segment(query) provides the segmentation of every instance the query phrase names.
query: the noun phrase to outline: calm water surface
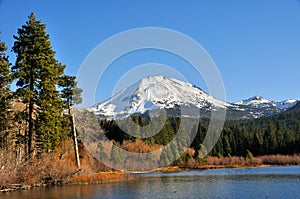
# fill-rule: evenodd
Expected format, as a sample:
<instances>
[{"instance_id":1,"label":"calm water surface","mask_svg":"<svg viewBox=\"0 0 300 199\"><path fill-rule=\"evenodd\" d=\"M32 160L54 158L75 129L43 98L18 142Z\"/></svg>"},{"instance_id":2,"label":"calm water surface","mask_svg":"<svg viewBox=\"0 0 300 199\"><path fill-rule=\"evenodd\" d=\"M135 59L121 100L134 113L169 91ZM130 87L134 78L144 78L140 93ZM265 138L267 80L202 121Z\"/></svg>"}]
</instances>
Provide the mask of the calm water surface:
<instances>
[{"instance_id":1,"label":"calm water surface","mask_svg":"<svg viewBox=\"0 0 300 199\"><path fill-rule=\"evenodd\" d=\"M70 198L165 198L163 199L172 198L300 198L300 166L291 166L289 167L248 168L238 169L225 169L194 171L186 171L174 173L158 173L138 174L135 180L128 182L111 183L92 185L77 185L58 187L45 188L9 193L0 195L0 198L55 198L59 199Z\"/></svg>"}]
</instances>

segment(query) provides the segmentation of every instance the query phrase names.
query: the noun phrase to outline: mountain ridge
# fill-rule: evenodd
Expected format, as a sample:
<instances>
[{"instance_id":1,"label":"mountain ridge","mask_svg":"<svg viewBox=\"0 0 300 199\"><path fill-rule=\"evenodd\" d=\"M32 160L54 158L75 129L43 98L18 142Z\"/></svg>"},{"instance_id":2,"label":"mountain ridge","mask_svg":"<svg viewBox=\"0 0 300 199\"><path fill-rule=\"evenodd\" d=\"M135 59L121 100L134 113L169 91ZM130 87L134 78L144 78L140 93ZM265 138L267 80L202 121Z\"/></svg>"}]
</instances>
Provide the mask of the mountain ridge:
<instances>
[{"instance_id":1,"label":"mountain ridge","mask_svg":"<svg viewBox=\"0 0 300 199\"><path fill-rule=\"evenodd\" d=\"M226 108L227 114L228 117L236 119L241 118L257 118L263 116L269 116L289 109L299 102L296 100L287 100L279 102L268 100L258 95L245 100L243 100L233 103L226 102L215 98L206 93L201 89L196 86L186 82L172 78L168 78L163 76L150 76L140 80L128 87L122 90L108 100L87 108L88 111L92 112L96 115L108 118L123 118L133 114L143 114L150 111L160 109L175 109L181 106L189 107L192 109L198 109L204 112L208 113L215 110L219 108Z\"/></svg>"}]
</instances>

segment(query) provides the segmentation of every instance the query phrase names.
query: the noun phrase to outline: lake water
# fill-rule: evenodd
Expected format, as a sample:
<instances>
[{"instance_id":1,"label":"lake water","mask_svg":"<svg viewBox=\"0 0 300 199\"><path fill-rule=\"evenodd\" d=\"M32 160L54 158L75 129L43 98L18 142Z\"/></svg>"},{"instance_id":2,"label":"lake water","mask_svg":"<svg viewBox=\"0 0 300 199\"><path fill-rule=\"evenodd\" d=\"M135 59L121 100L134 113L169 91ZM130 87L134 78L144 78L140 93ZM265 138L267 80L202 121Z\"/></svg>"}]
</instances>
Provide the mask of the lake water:
<instances>
[{"instance_id":1,"label":"lake water","mask_svg":"<svg viewBox=\"0 0 300 199\"><path fill-rule=\"evenodd\" d=\"M91 185L72 185L68 186L44 188L8 193L4 194L0 194L0 198L55 198L59 199L68 198L165 198L163 199L172 198L300 198L300 166L291 166L287 167L248 168L236 169L224 169L193 171L188 171L169 173L159 173L137 174L135 179L129 182L119 182Z\"/></svg>"}]
</instances>

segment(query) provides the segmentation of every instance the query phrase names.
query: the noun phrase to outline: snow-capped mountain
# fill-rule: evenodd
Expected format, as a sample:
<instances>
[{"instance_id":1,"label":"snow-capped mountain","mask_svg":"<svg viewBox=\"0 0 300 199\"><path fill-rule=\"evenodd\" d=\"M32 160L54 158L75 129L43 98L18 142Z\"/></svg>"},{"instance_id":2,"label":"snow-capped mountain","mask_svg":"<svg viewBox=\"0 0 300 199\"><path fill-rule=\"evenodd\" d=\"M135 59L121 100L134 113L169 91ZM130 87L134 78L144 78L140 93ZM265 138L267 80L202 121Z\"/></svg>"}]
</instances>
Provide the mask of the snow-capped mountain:
<instances>
[{"instance_id":1,"label":"snow-capped mountain","mask_svg":"<svg viewBox=\"0 0 300 199\"><path fill-rule=\"evenodd\" d=\"M249 105L259 107L270 106L268 105L274 106L272 105L276 106L276 104L271 101L264 98L260 96L257 95L248 99L236 102L233 104L240 105Z\"/></svg>"},{"instance_id":2,"label":"snow-capped mountain","mask_svg":"<svg viewBox=\"0 0 300 199\"><path fill-rule=\"evenodd\" d=\"M252 106L256 108L263 108L272 107L277 108L283 110L293 107L297 102L297 100L290 100L292 99L281 101L282 102L277 102L266 99L260 96L257 95L248 99L236 102L233 104L239 105Z\"/></svg>"},{"instance_id":3,"label":"snow-capped mountain","mask_svg":"<svg viewBox=\"0 0 300 199\"><path fill-rule=\"evenodd\" d=\"M124 89L108 100L87 109L93 112L97 115L101 115L109 117L127 116L131 114L138 113L142 114L149 110L158 109L171 109L183 105L188 106L192 105L200 109L203 108L209 109L218 108L224 108L231 107L231 104L214 98L191 84L176 79L163 77L164 76L154 76L145 78L130 86Z\"/></svg>"},{"instance_id":4,"label":"snow-capped mountain","mask_svg":"<svg viewBox=\"0 0 300 199\"><path fill-rule=\"evenodd\" d=\"M233 103L230 103L219 100L209 95L197 87L189 83L175 79L162 76L154 76L145 78L126 88L121 91L108 100L88 108L86 109L96 115L108 118L121 118L126 117L132 114L143 114L151 110L156 110L163 109L170 110L175 115L179 112L173 111L182 106L189 107L189 110L200 110L202 116L209 116L211 111L220 108L226 108L227 118L235 119L242 118L255 118L263 116L267 116L284 111L289 108L293 107L299 101L293 100L288 100L280 102L271 101L259 96L255 96L248 99Z\"/></svg>"},{"instance_id":5,"label":"snow-capped mountain","mask_svg":"<svg viewBox=\"0 0 300 199\"><path fill-rule=\"evenodd\" d=\"M281 109L285 110L293 107L300 101L290 99L289 100L285 100L280 102L276 102L276 106L280 109Z\"/></svg>"}]
</instances>

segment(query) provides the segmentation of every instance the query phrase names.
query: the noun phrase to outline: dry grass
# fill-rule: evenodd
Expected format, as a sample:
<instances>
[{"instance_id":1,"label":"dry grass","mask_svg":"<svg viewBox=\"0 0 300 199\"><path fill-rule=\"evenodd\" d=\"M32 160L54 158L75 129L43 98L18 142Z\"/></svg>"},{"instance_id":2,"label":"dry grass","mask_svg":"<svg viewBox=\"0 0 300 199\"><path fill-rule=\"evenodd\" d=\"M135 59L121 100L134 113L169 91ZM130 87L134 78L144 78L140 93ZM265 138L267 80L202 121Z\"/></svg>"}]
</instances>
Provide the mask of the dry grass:
<instances>
[{"instance_id":1,"label":"dry grass","mask_svg":"<svg viewBox=\"0 0 300 199\"><path fill-rule=\"evenodd\" d=\"M116 181L114 180L120 181L127 180L131 178L127 176L123 173L117 172L101 172L91 175L83 175L75 176L71 178L66 182L69 183L88 183L99 182Z\"/></svg>"}]
</instances>

